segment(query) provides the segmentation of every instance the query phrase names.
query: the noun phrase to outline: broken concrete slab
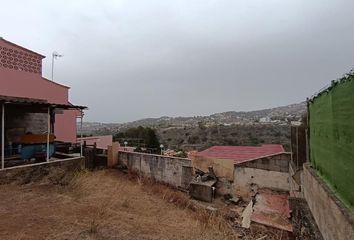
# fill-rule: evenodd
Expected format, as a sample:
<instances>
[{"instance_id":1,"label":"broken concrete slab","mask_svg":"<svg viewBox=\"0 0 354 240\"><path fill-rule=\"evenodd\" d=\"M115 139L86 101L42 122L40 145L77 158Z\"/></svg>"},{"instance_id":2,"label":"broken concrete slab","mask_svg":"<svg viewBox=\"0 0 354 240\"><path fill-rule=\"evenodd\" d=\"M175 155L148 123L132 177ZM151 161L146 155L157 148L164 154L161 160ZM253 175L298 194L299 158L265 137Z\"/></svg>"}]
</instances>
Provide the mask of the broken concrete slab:
<instances>
[{"instance_id":1,"label":"broken concrete slab","mask_svg":"<svg viewBox=\"0 0 354 240\"><path fill-rule=\"evenodd\" d=\"M293 231L292 225L290 219L290 211L288 197L288 193L284 193L276 192L269 190L263 190L258 193L256 197L256 201L253 210L254 210L250 219L254 222L291 232Z\"/></svg>"},{"instance_id":2,"label":"broken concrete slab","mask_svg":"<svg viewBox=\"0 0 354 240\"><path fill-rule=\"evenodd\" d=\"M251 221L251 217L253 210L253 204L251 200L250 202L245 209L242 214L242 227L245 228L250 228Z\"/></svg>"}]
</instances>

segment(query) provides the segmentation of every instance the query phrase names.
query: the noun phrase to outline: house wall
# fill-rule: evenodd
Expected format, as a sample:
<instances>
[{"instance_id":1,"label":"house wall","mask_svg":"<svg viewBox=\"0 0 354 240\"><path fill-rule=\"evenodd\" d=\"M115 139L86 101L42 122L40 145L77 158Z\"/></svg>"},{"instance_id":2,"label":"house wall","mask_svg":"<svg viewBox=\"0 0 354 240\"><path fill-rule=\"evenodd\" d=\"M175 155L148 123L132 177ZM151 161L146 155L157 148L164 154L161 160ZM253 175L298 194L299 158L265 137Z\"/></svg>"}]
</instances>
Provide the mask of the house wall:
<instances>
[{"instance_id":1,"label":"house wall","mask_svg":"<svg viewBox=\"0 0 354 240\"><path fill-rule=\"evenodd\" d=\"M166 183L176 187L182 186L185 181L184 181L181 176L188 177L188 174L183 174L183 166L191 166L191 160L184 158L168 157L160 155L147 154L143 153L129 152L119 151L118 158L118 163L127 166L129 170L134 171L148 177L154 178L158 181Z\"/></svg>"},{"instance_id":2,"label":"house wall","mask_svg":"<svg viewBox=\"0 0 354 240\"><path fill-rule=\"evenodd\" d=\"M289 174L285 172L281 172L265 170L261 169L244 167L235 167L235 174L234 189L239 195L248 197L252 191L253 185L257 185L258 188L267 188L284 191L289 191Z\"/></svg>"},{"instance_id":3,"label":"house wall","mask_svg":"<svg viewBox=\"0 0 354 240\"><path fill-rule=\"evenodd\" d=\"M76 110L64 110L62 114L56 114L55 117L55 122L54 131L56 138L56 140L66 142L76 143L77 132L76 115L77 117Z\"/></svg>"},{"instance_id":4,"label":"house wall","mask_svg":"<svg viewBox=\"0 0 354 240\"><path fill-rule=\"evenodd\" d=\"M42 71L42 59L45 57L39 54L23 48L17 45L11 43L7 41L0 37L0 66L4 68L18 70L41 75Z\"/></svg>"},{"instance_id":5,"label":"house wall","mask_svg":"<svg viewBox=\"0 0 354 240\"><path fill-rule=\"evenodd\" d=\"M53 82L42 77L41 74L42 69L41 62L43 57L25 49L16 46L0 39L0 95L18 97L41 99L46 100L51 103L68 104L69 92L69 87ZM62 141L76 143L76 116L73 112L68 110L61 114L56 114L55 133L57 140Z\"/></svg>"},{"instance_id":6,"label":"house wall","mask_svg":"<svg viewBox=\"0 0 354 240\"><path fill-rule=\"evenodd\" d=\"M284 153L273 156L263 158L256 160L243 163L235 165L233 188L236 194L247 198L251 196L258 188L268 188L276 190L285 191L290 191L289 178L289 164L291 156L289 153Z\"/></svg>"},{"instance_id":7,"label":"house wall","mask_svg":"<svg viewBox=\"0 0 354 240\"><path fill-rule=\"evenodd\" d=\"M51 103L68 104L68 92L69 88L65 86L61 85L45 79L38 74L32 73L0 67L0 82L1 86L0 91L0 95L19 97L42 99L46 100Z\"/></svg>"},{"instance_id":8,"label":"house wall","mask_svg":"<svg viewBox=\"0 0 354 240\"><path fill-rule=\"evenodd\" d=\"M201 170L205 172L208 172L208 166L212 166L215 173L217 177L221 178L225 178L229 180L229 181L233 181L234 177L234 161L229 159L218 159L199 156L194 155L190 155L191 162L193 167Z\"/></svg>"},{"instance_id":9,"label":"house wall","mask_svg":"<svg viewBox=\"0 0 354 240\"><path fill-rule=\"evenodd\" d=\"M291 154L289 153L281 153L283 154L279 154L272 156L261 158L253 161L249 161L242 163L237 164L237 166L244 167L254 168L272 171L280 172L284 172L288 173L289 171L289 163L291 159Z\"/></svg>"},{"instance_id":10,"label":"house wall","mask_svg":"<svg viewBox=\"0 0 354 240\"><path fill-rule=\"evenodd\" d=\"M350 240L354 239L354 213L341 202L334 193L309 164L304 164L303 177L303 183L302 183L304 195L310 209L320 231L325 240L341 239L342 240Z\"/></svg>"},{"instance_id":11,"label":"house wall","mask_svg":"<svg viewBox=\"0 0 354 240\"><path fill-rule=\"evenodd\" d=\"M92 145L96 143L96 148L101 149L107 150L109 145L110 146L111 146L113 141L113 136L111 135L103 135L105 136L100 136L84 137L83 136L82 141L85 141L87 145ZM81 138L78 138L77 141L80 142L81 140Z\"/></svg>"}]
</instances>

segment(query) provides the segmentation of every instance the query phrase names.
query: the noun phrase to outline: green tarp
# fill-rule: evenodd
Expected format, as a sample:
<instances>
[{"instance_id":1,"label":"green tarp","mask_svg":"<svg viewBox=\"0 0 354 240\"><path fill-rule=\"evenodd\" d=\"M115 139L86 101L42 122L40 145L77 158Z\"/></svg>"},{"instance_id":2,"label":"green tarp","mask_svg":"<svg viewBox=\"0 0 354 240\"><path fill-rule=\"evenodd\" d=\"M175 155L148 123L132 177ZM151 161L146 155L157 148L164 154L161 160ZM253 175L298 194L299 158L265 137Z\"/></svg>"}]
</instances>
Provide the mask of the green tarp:
<instances>
[{"instance_id":1,"label":"green tarp","mask_svg":"<svg viewBox=\"0 0 354 240\"><path fill-rule=\"evenodd\" d=\"M354 209L354 76L349 76L333 85L314 99L309 103L310 151L310 160L313 166L318 172L320 176L324 179L349 208Z\"/></svg>"}]
</instances>

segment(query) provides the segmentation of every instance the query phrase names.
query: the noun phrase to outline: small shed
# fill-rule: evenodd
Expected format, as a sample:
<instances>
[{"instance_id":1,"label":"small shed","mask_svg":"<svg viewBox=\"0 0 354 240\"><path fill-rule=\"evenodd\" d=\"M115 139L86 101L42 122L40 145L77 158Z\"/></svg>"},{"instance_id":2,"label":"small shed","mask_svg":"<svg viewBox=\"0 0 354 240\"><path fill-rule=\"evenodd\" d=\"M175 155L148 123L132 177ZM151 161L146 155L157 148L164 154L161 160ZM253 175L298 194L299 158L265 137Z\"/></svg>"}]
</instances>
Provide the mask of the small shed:
<instances>
[{"instance_id":1,"label":"small shed","mask_svg":"<svg viewBox=\"0 0 354 240\"><path fill-rule=\"evenodd\" d=\"M55 139L54 125L55 121L55 112L63 110L74 109L82 111L87 108L84 106L76 106L69 104L54 104L42 99L25 98L5 96L0 96L0 105L1 109L0 113L1 119L1 126L0 130L1 138L0 140L1 144L1 169L14 165L11 163L18 162L21 166L27 158L32 158L35 154L40 152L45 161L49 161L55 150L54 149L53 143Z\"/></svg>"}]
</instances>

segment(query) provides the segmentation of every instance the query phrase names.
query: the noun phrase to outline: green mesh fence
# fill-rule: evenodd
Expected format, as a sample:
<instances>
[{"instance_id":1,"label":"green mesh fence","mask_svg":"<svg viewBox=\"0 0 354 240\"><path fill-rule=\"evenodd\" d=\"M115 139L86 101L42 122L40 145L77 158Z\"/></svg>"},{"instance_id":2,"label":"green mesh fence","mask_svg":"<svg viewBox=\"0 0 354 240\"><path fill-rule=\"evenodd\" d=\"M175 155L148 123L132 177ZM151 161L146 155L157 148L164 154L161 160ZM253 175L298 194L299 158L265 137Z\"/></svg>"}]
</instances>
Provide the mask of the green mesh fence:
<instances>
[{"instance_id":1,"label":"green mesh fence","mask_svg":"<svg viewBox=\"0 0 354 240\"><path fill-rule=\"evenodd\" d=\"M333 85L328 90L323 92L309 104L310 122L309 120L310 132L310 159L313 166L317 171L349 208L354 209L354 77L350 76Z\"/></svg>"}]
</instances>

